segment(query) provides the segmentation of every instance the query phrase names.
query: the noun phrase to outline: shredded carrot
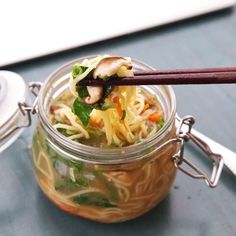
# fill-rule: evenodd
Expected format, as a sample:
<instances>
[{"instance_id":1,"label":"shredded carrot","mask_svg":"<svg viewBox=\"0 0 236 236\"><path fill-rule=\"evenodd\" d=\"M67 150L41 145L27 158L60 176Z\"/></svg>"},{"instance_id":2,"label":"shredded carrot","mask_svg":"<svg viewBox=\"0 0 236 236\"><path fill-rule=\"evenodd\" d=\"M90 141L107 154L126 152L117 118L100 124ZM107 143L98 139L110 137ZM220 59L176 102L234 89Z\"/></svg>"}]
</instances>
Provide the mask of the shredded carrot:
<instances>
[{"instance_id":1,"label":"shredded carrot","mask_svg":"<svg viewBox=\"0 0 236 236\"><path fill-rule=\"evenodd\" d=\"M113 98L113 102L118 106L116 108L119 115L121 118L123 116L123 112L120 101L119 102L119 97L117 96Z\"/></svg>"},{"instance_id":2,"label":"shredded carrot","mask_svg":"<svg viewBox=\"0 0 236 236\"><path fill-rule=\"evenodd\" d=\"M160 117L158 113L154 113L150 115L148 119L151 121L155 122L159 122L160 121Z\"/></svg>"},{"instance_id":3,"label":"shredded carrot","mask_svg":"<svg viewBox=\"0 0 236 236\"><path fill-rule=\"evenodd\" d=\"M104 126L103 120L102 122L101 120L98 124L99 129L100 128L103 128Z\"/></svg>"}]
</instances>

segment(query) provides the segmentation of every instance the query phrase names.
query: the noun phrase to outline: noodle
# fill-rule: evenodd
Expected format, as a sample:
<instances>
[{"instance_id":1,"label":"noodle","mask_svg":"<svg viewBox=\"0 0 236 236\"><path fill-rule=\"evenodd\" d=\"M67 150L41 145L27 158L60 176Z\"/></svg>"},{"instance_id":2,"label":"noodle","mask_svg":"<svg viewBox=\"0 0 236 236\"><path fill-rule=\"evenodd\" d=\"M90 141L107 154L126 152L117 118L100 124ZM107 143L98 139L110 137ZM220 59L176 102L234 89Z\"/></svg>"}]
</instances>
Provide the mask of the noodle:
<instances>
[{"instance_id":1,"label":"noodle","mask_svg":"<svg viewBox=\"0 0 236 236\"><path fill-rule=\"evenodd\" d=\"M42 152L40 152L38 156L38 160L37 161L36 166L48 179L53 180L53 171L49 161L46 155ZM41 168L40 166L42 159L45 161L46 161L47 166L49 173L46 172L45 169Z\"/></svg>"}]
</instances>

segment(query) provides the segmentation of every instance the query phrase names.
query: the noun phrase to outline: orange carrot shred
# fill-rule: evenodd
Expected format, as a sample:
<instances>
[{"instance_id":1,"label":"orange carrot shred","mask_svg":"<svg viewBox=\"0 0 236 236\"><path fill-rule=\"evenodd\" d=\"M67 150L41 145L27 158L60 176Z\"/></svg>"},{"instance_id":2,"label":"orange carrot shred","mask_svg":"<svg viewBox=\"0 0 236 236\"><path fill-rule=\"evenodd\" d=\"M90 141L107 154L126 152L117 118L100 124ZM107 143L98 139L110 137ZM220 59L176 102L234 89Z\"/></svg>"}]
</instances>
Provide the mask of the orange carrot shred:
<instances>
[{"instance_id":1,"label":"orange carrot shred","mask_svg":"<svg viewBox=\"0 0 236 236\"><path fill-rule=\"evenodd\" d=\"M154 113L150 115L148 119L151 121L155 122L159 122L160 120L160 115L159 117L158 113Z\"/></svg>"},{"instance_id":2,"label":"orange carrot shred","mask_svg":"<svg viewBox=\"0 0 236 236\"><path fill-rule=\"evenodd\" d=\"M119 99L118 95L117 97L115 97L114 96L113 101L117 106L117 108L116 108L118 113L121 118L123 114L123 112Z\"/></svg>"}]
</instances>

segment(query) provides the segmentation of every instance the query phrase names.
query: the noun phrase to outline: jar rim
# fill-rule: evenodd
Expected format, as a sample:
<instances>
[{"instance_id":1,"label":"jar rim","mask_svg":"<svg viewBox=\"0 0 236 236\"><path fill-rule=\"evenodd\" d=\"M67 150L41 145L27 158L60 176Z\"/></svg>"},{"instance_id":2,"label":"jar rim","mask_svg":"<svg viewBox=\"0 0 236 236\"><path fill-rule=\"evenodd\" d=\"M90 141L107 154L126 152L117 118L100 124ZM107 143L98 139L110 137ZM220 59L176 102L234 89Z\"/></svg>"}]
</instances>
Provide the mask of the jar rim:
<instances>
[{"instance_id":1,"label":"jar rim","mask_svg":"<svg viewBox=\"0 0 236 236\"><path fill-rule=\"evenodd\" d=\"M174 92L171 86L167 85L153 86L147 86L150 87L157 87L161 88L165 90L169 93L170 102L171 106L170 114L167 119L163 126L157 133L150 137L139 143L123 147L105 148L90 146L73 141L67 138L59 132L56 131L50 123L47 116L47 112L44 106L44 99L46 95L47 91L47 87L57 75L63 72L64 76L69 72L65 72L68 67L72 67L72 65L83 60L95 57L94 55L75 59L64 64L48 76L43 85L40 91L38 99L38 116L41 123L45 131L49 134L53 141L48 140L49 143L53 148L58 150L64 154L68 157L76 161L85 161L90 163L107 164L118 164L130 162L140 158L139 154L151 147L155 144L161 141L163 137L167 133L169 128L173 123L176 113L176 101ZM154 70L154 68L136 59L131 59L135 67L139 66L147 69ZM58 146L62 147L66 150L62 150Z\"/></svg>"}]
</instances>

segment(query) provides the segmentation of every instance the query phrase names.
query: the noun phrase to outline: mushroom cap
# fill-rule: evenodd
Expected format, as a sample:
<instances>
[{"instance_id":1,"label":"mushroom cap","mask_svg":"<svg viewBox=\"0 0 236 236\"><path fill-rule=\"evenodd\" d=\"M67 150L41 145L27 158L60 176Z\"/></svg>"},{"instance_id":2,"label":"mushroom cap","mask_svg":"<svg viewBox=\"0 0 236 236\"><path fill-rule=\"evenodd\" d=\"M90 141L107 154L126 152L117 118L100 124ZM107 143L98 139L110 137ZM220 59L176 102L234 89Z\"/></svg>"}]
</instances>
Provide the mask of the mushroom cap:
<instances>
[{"instance_id":1,"label":"mushroom cap","mask_svg":"<svg viewBox=\"0 0 236 236\"><path fill-rule=\"evenodd\" d=\"M132 66L131 62L127 59L123 57L114 56L112 57L107 57L102 59L97 65L94 71L93 75L94 79L101 77L99 78L109 77L117 73L118 70L123 66L124 66L128 69L131 69L132 67Z\"/></svg>"}]
</instances>

